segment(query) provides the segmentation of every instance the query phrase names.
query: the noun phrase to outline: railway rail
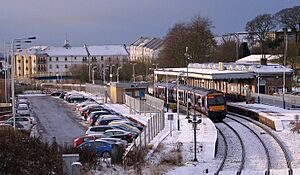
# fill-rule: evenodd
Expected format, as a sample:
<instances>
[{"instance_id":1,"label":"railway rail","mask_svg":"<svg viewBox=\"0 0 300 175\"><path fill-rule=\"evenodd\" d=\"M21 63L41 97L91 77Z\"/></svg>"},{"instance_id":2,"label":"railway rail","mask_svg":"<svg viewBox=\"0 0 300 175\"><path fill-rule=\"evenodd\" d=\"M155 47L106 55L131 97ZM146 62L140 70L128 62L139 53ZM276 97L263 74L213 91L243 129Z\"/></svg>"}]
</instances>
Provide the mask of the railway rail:
<instances>
[{"instance_id":1,"label":"railway rail","mask_svg":"<svg viewBox=\"0 0 300 175\"><path fill-rule=\"evenodd\" d=\"M280 148L281 149L284 156L285 162L289 172L289 175L291 175L293 174L291 164L291 160L290 158L288 149L287 149L282 141L269 129L265 126L253 120L246 117L242 116L241 115L229 112L227 116L227 118L236 122L242 125L247 128L259 139L265 150L265 152L267 156L268 162L266 175L270 173L271 165L271 157L267 148L267 147L264 142L259 135L255 133L255 131L240 121L230 116L233 116L247 121L251 123L265 131L267 134L273 138Z\"/></svg>"}]
</instances>

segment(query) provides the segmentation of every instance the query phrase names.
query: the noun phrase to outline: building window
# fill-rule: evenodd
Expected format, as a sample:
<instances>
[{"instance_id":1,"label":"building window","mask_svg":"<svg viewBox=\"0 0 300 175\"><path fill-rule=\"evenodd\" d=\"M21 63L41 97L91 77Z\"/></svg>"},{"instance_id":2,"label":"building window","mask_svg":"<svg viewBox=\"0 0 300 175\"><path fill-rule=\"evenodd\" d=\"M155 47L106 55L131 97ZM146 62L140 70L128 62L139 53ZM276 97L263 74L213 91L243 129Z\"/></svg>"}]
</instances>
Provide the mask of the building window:
<instances>
[{"instance_id":1,"label":"building window","mask_svg":"<svg viewBox=\"0 0 300 175\"><path fill-rule=\"evenodd\" d=\"M68 67L68 65L66 63L65 66L66 70Z\"/></svg>"},{"instance_id":2,"label":"building window","mask_svg":"<svg viewBox=\"0 0 300 175\"><path fill-rule=\"evenodd\" d=\"M49 57L49 61L52 61L52 59L53 58Z\"/></svg>"},{"instance_id":3,"label":"building window","mask_svg":"<svg viewBox=\"0 0 300 175\"><path fill-rule=\"evenodd\" d=\"M26 67L27 72L28 71L28 67Z\"/></svg>"},{"instance_id":4,"label":"building window","mask_svg":"<svg viewBox=\"0 0 300 175\"><path fill-rule=\"evenodd\" d=\"M19 70L21 70L21 67L18 67Z\"/></svg>"},{"instance_id":5,"label":"building window","mask_svg":"<svg viewBox=\"0 0 300 175\"><path fill-rule=\"evenodd\" d=\"M18 63L20 63L20 60L18 60Z\"/></svg>"},{"instance_id":6,"label":"building window","mask_svg":"<svg viewBox=\"0 0 300 175\"><path fill-rule=\"evenodd\" d=\"M28 61L28 60L25 61L27 65Z\"/></svg>"},{"instance_id":7,"label":"building window","mask_svg":"<svg viewBox=\"0 0 300 175\"><path fill-rule=\"evenodd\" d=\"M60 58L56 57L56 61L59 61L59 59Z\"/></svg>"},{"instance_id":8,"label":"building window","mask_svg":"<svg viewBox=\"0 0 300 175\"><path fill-rule=\"evenodd\" d=\"M52 65L50 63L49 68L50 69L52 69Z\"/></svg>"},{"instance_id":9,"label":"building window","mask_svg":"<svg viewBox=\"0 0 300 175\"><path fill-rule=\"evenodd\" d=\"M69 60L67 58L67 57L65 57L65 61Z\"/></svg>"},{"instance_id":10,"label":"building window","mask_svg":"<svg viewBox=\"0 0 300 175\"><path fill-rule=\"evenodd\" d=\"M109 61L111 61L111 57L109 57Z\"/></svg>"},{"instance_id":11,"label":"building window","mask_svg":"<svg viewBox=\"0 0 300 175\"><path fill-rule=\"evenodd\" d=\"M74 61L75 60L78 58L74 57Z\"/></svg>"},{"instance_id":12,"label":"building window","mask_svg":"<svg viewBox=\"0 0 300 175\"><path fill-rule=\"evenodd\" d=\"M59 69L59 65L56 65L56 68Z\"/></svg>"}]
</instances>

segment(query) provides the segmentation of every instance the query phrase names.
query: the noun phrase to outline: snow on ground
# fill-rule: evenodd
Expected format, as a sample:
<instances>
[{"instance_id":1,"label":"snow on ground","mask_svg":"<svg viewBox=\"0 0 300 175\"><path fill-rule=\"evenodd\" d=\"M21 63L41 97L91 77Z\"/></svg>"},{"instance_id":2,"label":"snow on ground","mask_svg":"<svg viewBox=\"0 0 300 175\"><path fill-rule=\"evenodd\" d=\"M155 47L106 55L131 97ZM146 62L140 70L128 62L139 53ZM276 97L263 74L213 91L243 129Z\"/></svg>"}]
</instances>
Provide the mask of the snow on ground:
<instances>
[{"instance_id":1,"label":"snow on ground","mask_svg":"<svg viewBox=\"0 0 300 175\"><path fill-rule=\"evenodd\" d=\"M170 130L170 123L166 118L166 126L154 139L150 144L153 145L153 149L149 153L147 157L147 164L143 169L143 174L152 174L155 172L160 172L159 175L163 172L170 175L177 174L213 174L219 165L222 157L223 157L224 148L220 147L225 144L220 141L220 142L216 158L212 159L205 159L204 156L203 149L201 152L201 143L197 142L197 162L192 161L194 154L193 132L191 124L189 124L185 118L185 115L180 115L180 131L177 131L177 121L175 120L171 124L173 129L171 137ZM237 103L238 106L261 112L277 119L281 119L283 121L285 129L281 132L275 132L282 139L291 151L293 160L293 167L300 168L300 134L294 133L290 131L291 128L288 121L293 120L295 114L300 114L300 110L284 110L279 108L261 104L253 104ZM136 119L143 123L147 122L149 115L144 116L144 114L130 114L129 108L125 105L117 104L111 104L107 103L103 105L111 109ZM177 164L175 163L166 163L167 159L174 157L176 152L181 152L182 158L182 162ZM197 129L197 139L199 142L201 130ZM104 98L98 97L98 101L103 104ZM252 159L260 159L257 153L256 156ZM266 164L262 161L260 169ZM230 174L233 172L224 172L221 174ZM254 145L250 140L248 144ZM259 168L258 162L254 162ZM180 159L180 157L175 157L175 159ZM261 172L257 172L257 174L261 174ZM175 114L175 119L178 117ZM250 174L255 174L255 171ZM121 173L122 171L120 169L119 173ZM254 149L250 151L256 151Z\"/></svg>"}]
</instances>

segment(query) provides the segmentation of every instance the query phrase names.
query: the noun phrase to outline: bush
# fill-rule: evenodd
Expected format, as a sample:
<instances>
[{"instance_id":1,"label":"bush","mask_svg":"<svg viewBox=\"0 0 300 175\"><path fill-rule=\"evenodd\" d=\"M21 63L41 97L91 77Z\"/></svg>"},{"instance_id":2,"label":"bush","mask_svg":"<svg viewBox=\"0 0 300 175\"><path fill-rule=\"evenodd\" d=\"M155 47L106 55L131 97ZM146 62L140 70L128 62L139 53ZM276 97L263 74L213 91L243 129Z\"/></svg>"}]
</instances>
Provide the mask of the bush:
<instances>
[{"instance_id":1,"label":"bush","mask_svg":"<svg viewBox=\"0 0 300 175\"><path fill-rule=\"evenodd\" d=\"M19 174L26 175L55 174L63 174L63 170L62 166L63 164L62 155L59 151L56 143L55 142L50 145L46 143L41 142L39 138L33 138L19 131L15 130L11 128L1 128L0 131L0 174Z\"/></svg>"}]
</instances>

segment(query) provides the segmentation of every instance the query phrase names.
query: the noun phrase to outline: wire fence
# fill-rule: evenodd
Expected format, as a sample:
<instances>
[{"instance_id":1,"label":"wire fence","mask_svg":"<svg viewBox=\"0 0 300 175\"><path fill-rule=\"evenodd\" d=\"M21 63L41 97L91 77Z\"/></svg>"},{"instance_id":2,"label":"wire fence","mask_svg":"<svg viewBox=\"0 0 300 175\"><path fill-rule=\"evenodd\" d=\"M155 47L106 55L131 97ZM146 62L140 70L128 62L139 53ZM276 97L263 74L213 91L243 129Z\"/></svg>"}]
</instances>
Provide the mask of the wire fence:
<instances>
[{"instance_id":1,"label":"wire fence","mask_svg":"<svg viewBox=\"0 0 300 175\"><path fill-rule=\"evenodd\" d=\"M128 161L136 159L136 153L144 149L158 134L165 126L164 110L163 106L164 104L163 100L158 99L148 95L145 96L145 99L137 99L127 95L125 95L125 103L130 109L131 113L136 114L140 114L146 116L148 118L146 126L140 134L134 141L127 149L123 157L123 164L125 168L128 163ZM135 154L130 154L133 153Z\"/></svg>"},{"instance_id":2,"label":"wire fence","mask_svg":"<svg viewBox=\"0 0 300 175\"><path fill-rule=\"evenodd\" d=\"M300 96L290 95L291 94L286 94L285 93L284 98L282 94L278 95L269 95L263 94L251 93L251 97L254 97L256 102L263 103L261 104L266 104L283 108L285 106L286 109L300 108ZM284 103L285 101L285 104Z\"/></svg>"}]
</instances>

